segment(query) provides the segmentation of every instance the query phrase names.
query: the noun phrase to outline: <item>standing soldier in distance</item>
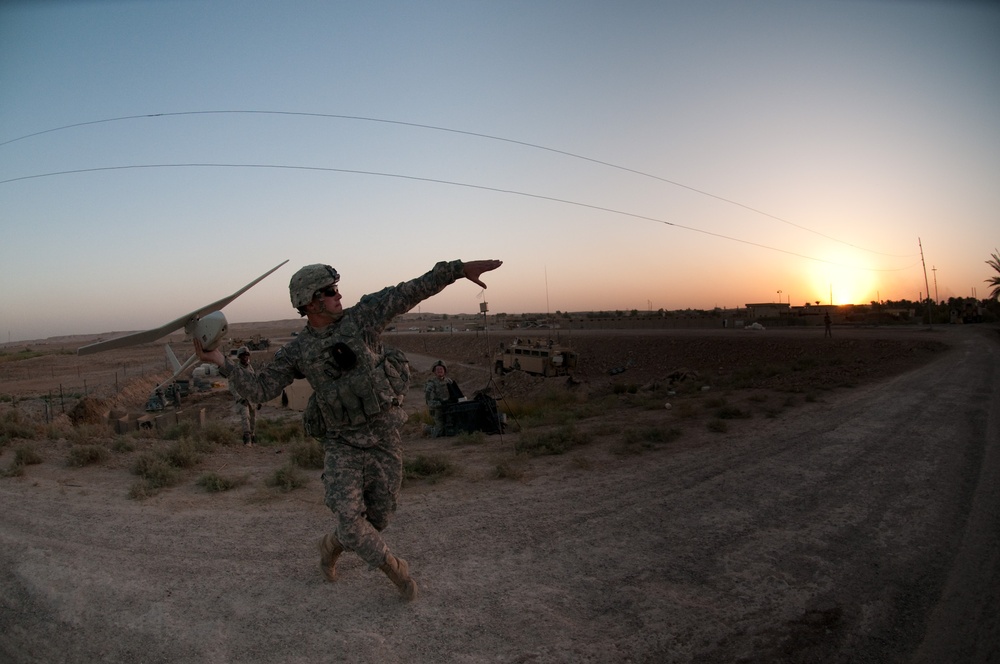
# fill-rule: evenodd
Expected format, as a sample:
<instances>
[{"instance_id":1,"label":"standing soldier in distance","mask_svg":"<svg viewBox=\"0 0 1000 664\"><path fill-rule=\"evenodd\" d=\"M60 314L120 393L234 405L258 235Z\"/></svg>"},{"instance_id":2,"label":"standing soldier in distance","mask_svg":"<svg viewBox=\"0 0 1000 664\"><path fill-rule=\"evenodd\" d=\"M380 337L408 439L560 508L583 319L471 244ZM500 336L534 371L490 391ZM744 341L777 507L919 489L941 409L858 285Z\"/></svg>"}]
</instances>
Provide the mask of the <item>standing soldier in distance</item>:
<instances>
[{"instance_id":1,"label":"standing soldier in distance","mask_svg":"<svg viewBox=\"0 0 1000 664\"><path fill-rule=\"evenodd\" d=\"M405 561L392 554L381 535L396 507L402 476L402 460L399 427L408 419L401 405L410 373L403 354L383 346L380 334L392 320L463 277L486 289L479 276L503 265L499 260L441 262L422 276L362 297L356 305L343 310L338 286L340 275L329 265L316 264L303 267L292 276L289 286L292 305L308 320L304 330L276 353L273 361L254 374L229 361L219 350L205 351L196 337L194 344L200 360L217 364L239 393L260 403L275 398L296 378L306 378L314 391L303 416L306 432L321 441L325 454L324 482L326 503L335 516L335 534L326 534L320 541L320 564L326 580L333 581L337 578L335 563L344 550L354 551L372 568L382 569L407 601L415 598L418 590Z\"/></svg>"},{"instance_id":2,"label":"standing soldier in distance","mask_svg":"<svg viewBox=\"0 0 1000 664\"><path fill-rule=\"evenodd\" d=\"M242 432L242 441L245 446L252 446L256 441L255 431L256 411L261 405L253 404L237 392L234 385L230 383L229 388L234 397L234 411L240 419ZM241 346L237 352L237 358L241 366L253 373L253 368L250 362L251 354L248 346Z\"/></svg>"}]
</instances>

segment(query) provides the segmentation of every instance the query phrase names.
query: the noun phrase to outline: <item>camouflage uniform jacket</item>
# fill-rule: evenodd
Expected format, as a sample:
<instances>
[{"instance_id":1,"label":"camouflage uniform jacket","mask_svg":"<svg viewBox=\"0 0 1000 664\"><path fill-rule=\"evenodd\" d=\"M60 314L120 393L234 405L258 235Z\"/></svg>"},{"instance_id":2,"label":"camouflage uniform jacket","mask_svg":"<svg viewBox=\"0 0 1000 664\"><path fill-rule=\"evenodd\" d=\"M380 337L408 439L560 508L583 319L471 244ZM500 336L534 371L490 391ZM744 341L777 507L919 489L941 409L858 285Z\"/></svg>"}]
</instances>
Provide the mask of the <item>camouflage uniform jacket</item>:
<instances>
[{"instance_id":1,"label":"camouflage uniform jacket","mask_svg":"<svg viewBox=\"0 0 1000 664\"><path fill-rule=\"evenodd\" d=\"M229 385L229 391L234 397L236 404L249 406L250 405L249 401L240 394L236 389L234 384L230 380ZM252 364L244 368L252 373L254 372Z\"/></svg>"},{"instance_id":2,"label":"camouflage uniform jacket","mask_svg":"<svg viewBox=\"0 0 1000 664\"><path fill-rule=\"evenodd\" d=\"M425 387L425 402L430 409L441 408L443 404L452 401L451 391L449 387L454 381L450 378L446 376L443 380L435 376L427 380Z\"/></svg>"},{"instance_id":3,"label":"camouflage uniform jacket","mask_svg":"<svg viewBox=\"0 0 1000 664\"><path fill-rule=\"evenodd\" d=\"M378 415L399 406L406 391L407 372L399 361L401 354L387 353L381 342L381 334L390 321L442 290L463 275L462 261L439 262L432 270L422 276L362 297L357 304L345 310L340 319L323 328L306 327L297 337L277 351L273 361L255 374L227 359L219 372L228 377L238 393L255 402L266 402L280 395L282 390L296 379L307 378L314 392L303 416L307 433L317 438L366 430ZM356 359L351 366L345 366L343 345L347 346Z\"/></svg>"}]
</instances>

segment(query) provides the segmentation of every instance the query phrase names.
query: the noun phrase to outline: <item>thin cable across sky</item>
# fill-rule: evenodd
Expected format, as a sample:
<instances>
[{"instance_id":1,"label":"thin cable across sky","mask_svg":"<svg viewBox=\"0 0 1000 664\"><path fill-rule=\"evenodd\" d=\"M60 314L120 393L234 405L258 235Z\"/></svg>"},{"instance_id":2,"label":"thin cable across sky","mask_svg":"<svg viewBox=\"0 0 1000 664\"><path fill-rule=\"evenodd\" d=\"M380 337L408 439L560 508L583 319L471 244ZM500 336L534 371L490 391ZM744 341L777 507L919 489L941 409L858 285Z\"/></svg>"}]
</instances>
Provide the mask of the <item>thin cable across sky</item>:
<instances>
[{"instance_id":1,"label":"thin cable across sky","mask_svg":"<svg viewBox=\"0 0 1000 664\"><path fill-rule=\"evenodd\" d=\"M590 209L657 223L689 231L830 265L877 272L889 272L909 270L920 262L903 268L881 269L851 266L739 238L649 216L568 199L484 185L411 175L343 168L278 164L196 163L173 163L169 164L139 164L86 168L35 174L0 180L0 185L26 180L86 173L141 169L210 168L295 170L352 174L400 179L474 189L543 200Z\"/></svg>"},{"instance_id":2,"label":"thin cable across sky","mask_svg":"<svg viewBox=\"0 0 1000 664\"><path fill-rule=\"evenodd\" d=\"M484 133L406 121L353 115L294 111L260 110L199 110L129 115L74 123L35 132L0 142L0 147L46 134L87 126L132 120L182 116L209 115L266 115L312 117L396 125L434 131L445 132L512 144L561 155L663 182L740 208L861 251L894 258L910 258L918 254L897 255L873 250L837 238L751 206L698 188L650 173L572 152L538 144ZM760 244L656 219L562 199L550 199L569 204L599 209L676 226L690 230L822 262L826 261ZM520 192L503 190L485 186L451 182L429 178L382 173L367 172L367 174L443 183L541 198L548 197ZM233 165L229 167L296 168L290 165ZM313 170L326 170L366 174L365 171L332 168L328 169L314 168ZM84 170L57 172L37 175L33 177L59 175ZM28 178L14 178L0 182L2 184ZM137 165L132 168L153 167L158 165ZM183 164L164 165L158 167L179 167ZM116 166L103 169L99 168L90 170L114 170Z\"/></svg>"}]
</instances>

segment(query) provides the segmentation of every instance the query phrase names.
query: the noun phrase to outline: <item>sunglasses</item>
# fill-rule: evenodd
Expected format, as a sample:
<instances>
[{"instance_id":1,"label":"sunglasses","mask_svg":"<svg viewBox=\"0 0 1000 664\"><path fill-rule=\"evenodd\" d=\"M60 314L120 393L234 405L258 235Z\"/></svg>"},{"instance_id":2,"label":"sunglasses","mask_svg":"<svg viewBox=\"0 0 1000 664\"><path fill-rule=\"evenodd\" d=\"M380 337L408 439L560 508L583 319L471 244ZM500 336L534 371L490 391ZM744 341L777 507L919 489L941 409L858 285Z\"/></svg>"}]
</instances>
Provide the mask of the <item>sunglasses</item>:
<instances>
[{"instance_id":1,"label":"sunglasses","mask_svg":"<svg viewBox=\"0 0 1000 664\"><path fill-rule=\"evenodd\" d=\"M336 286L332 286L326 288L319 291L319 293L325 297L333 297L338 296L339 292Z\"/></svg>"}]
</instances>

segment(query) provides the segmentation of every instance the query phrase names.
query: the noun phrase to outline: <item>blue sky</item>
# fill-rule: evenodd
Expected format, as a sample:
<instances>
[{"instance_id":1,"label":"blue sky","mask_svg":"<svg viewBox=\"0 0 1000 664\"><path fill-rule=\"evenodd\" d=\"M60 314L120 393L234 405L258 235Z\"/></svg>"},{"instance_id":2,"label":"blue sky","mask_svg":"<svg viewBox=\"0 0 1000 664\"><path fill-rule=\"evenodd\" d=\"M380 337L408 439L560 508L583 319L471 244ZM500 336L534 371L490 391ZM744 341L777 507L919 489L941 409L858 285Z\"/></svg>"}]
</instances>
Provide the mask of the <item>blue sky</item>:
<instances>
[{"instance_id":1,"label":"blue sky","mask_svg":"<svg viewBox=\"0 0 1000 664\"><path fill-rule=\"evenodd\" d=\"M224 310L231 322L293 318L286 283L298 266L323 261L340 270L345 301L423 273L439 260L501 258L506 265L487 277L487 293L461 282L421 306L424 311L475 312L484 296L493 312L707 308L773 300L859 302L926 295L917 239L923 243L931 291L940 297L986 295L987 261L998 241L1000 191L1000 6L993 3L876 1L780 2L160 2L10 2L0 5L0 341L153 327L230 293L286 258L291 262Z\"/></svg>"}]
</instances>

